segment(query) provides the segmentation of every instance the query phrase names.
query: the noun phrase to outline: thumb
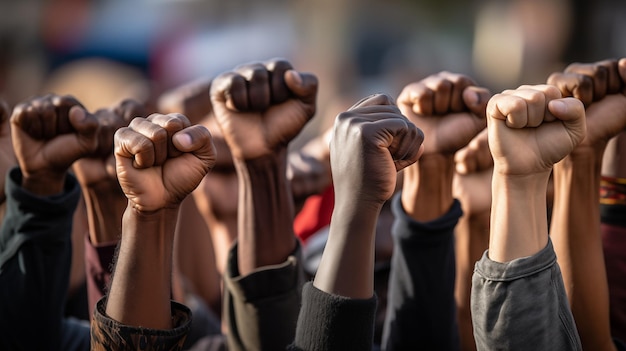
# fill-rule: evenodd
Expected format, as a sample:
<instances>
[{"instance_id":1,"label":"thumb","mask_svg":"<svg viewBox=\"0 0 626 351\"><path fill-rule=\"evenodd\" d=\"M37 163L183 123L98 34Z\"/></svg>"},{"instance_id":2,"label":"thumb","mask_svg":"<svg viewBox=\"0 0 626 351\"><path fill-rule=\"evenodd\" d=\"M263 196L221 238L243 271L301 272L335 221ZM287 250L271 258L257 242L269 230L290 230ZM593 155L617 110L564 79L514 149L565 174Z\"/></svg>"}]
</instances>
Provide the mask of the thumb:
<instances>
[{"instance_id":1,"label":"thumb","mask_svg":"<svg viewBox=\"0 0 626 351\"><path fill-rule=\"evenodd\" d=\"M98 127L98 122L95 116L89 113L81 106L75 105L70 109L69 114L69 120L71 125L77 133L79 137L83 137L87 139L95 139L95 135L97 131Z\"/></svg>"},{"instance_id":2,"label":"thumb","mask_svg":"<svg viewBox=\"0 0 626 351\"><path fill-rule=\"evenodd\" d=\"M563 122L574 142L579 143L586 136L586 130L585 111L583 103L579 99L568 97L570 98L564 98L551 100L548 104L548 110L554 117Z\"/></svg>"},{"instance_id":3,"label":"thumb","mask_svg":"<svg viewBox=\"0 0 626 351\"><path fill-rule=\"evenodd\" d=\"M175 148L184 153L192 153L203 162L204 167L207 173L215 165L216 157L216 151L210 132L203 125L194 125L177 132L172 137L172 142Z\"/></svg>"},{"instance_id":4,"label":"thumb","mask_svg":"<svg viewBox=\"0 0 626 351\"><path fill-rule=\"evenodd\" d=\"M315 75L308 73L303 73L292 70L287 70L285 73L285 82L287 86L293 93L297 97L304 102L311 105L315 105L318 87L318 81Z\"/></svg>"},{"instance_id":5,"label":"thumb","mask_svg":"<svg viewBox=\"0 0 626 351\"><path fill-rule=\"evenodd\" d=\"M489 90L485 88L473 86L468 86L463 92L463 101L469 110L471 112L483 119L486 119L486 110L487 104L491 96L491 94Z\"/></svg>"}]
</instances>

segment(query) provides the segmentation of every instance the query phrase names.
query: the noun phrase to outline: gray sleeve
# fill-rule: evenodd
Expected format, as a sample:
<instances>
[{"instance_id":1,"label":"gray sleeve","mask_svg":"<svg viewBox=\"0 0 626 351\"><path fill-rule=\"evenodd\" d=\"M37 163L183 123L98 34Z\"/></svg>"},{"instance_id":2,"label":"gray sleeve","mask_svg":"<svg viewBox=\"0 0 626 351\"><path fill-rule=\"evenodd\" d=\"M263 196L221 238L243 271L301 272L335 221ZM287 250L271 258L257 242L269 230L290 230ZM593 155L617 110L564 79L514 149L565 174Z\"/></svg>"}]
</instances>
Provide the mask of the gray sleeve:
<instances>
[{"instance_id":1,"label":"gray sleeve","mask_svg":"<svg viewBox=\"0 0 626 351\"><path fill-rule=\"evenodd\" d=\"M518 259L505 263L490 261L487 250L476 264L472 280L471 309L475 339L478 350L582 350L581 344L565 291L561 273L551 241L549 241L547 246L535 255Z\"/></svg>"}]
</instances>

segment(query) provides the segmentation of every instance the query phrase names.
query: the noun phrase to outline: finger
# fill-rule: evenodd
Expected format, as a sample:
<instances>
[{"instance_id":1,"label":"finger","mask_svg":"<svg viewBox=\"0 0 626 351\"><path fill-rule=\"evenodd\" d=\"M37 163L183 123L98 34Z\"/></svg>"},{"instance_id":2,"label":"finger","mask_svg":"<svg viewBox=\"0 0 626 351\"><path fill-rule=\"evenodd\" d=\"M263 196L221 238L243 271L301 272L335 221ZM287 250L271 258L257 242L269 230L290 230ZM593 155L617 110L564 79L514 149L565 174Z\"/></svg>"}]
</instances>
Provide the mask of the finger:
<instances>
[{"instance_id":1,"label":"finger","mask_svg":"<svg viewBox=\"0 0 626 351\"><path fill-rule=\"evenodd\" d=\"M548 108L555 117L563 122L566 126L570 135L579 143L584 137L586 132L585 111L584 106L580 100L572 98L554 99L548 103Z\"/></svg>"},{"instance_id":2,"label":"finger","mask_svg":"<svg viewBox=\"0 0 626 351\"><path fill-rule=\"evenodd\" d=\"M180 151L186 153L192 153L203 162L207 173L215 164L216 158L216 151L210 132L204 126L198 125L194 125L176 133L172 139L175 147Z\"/></svg>"},{"instance_id":3,"label":"finger","mask_svg":"<svg viewBox=\"0 0 626 351\"><path fill-rule=\"evenodd\" d=\"M127 125L116 113L108 109L102 109L95 112L95 115L99 125L97 133L98 147L96 157L104 158L110 156L113 151L113 143L116 130ZM78 109L81 107L76 107L74 108ZM83 110L85 114L88 112Z\"/></svg>"},{"instance_id":4,"label":"finger","mask_svg":"<svg viewBox=\"0 0 626 351\"><path fill-rule=\"evenodd\" d=\"M72 132L72 128L69 122L68 116L71 108L76 105L80 106L84 108L78 100L72 96L68 95L62 96L52 96L52 103L55 107L57 117L58 125L58 133L61 134L68 133Z\"/></svg>"},{"instance_id":5,"label":"finger","mask_svg":"<svg viewBox=\"0 0 626 351\"><path fill-rule=\"evenodd\" d=\"M431 76L425 80L425 84L433 93L433 104L434 114L441 115L448 113L450 111L450 107L452 88L452 83L447 80L437 76Z\"/></svg>"},{"instance_id":6,"label":"finger","mask_svg":"<svg viewBox=\"0 0 626 351\"><path fill-rule=\"evenodd\" d=\"M21 117L23 127L22 129L28 133L32 138L37 139L42 139L43 137L42 126L41 121L41 117L38 110L31 104L26 107L26 111L22 119Z\"/></svg>"},{"instance_id":7,"label":"finger","mask_svg":"<svg viewBox=\"0 0 626 351\"><path fill-rule=\"evenodd\" d=\"M459 74L443 71L438 74L452 83L452 89L450 103L450 112L461 112L466 110L466 104L463 97L464 92L467 88L471 86L475 86L477 84L471 78L465 75ZM484 112L482 115L484 116Z\"/></svg>"},{"instance_id":8,"label":"finger","mask_svg":"<svg viewBox=\"0 0 626 351\"><path fill-rule=\"evenodd\" d=\"M269 74L264 66L259 63L251 64L240 67L237 71L247 82L248 109L255 111L265 111L270 105L271 100L269 82Z\"/></svg>"},{"instance_id":9,"label":"finger","mask_svg":"<svg viewBox=\"0 0 626 351\"><path fill-rule=\"evenodd\" d=\"M468 86L463 90L462 97L463 103L467 108L471 112L482 119L486 119L486 107L491 95L490 91L485 88L474 86Z\"/></svg>"},{"instance_id":10,"label":"finger","mask_svg":"<svg viewBox=\"0 0 626 351\"><path fill-rule=\"evenodd\" d=\"M69 111L68 121L70 126L81 138L83 142L89 144L89 149L93 150L97 145L96 135L99 125L97 118L95 116L88 113L79 105L74 105Z\"/></svg>"},{"instance_id":11,"label":"finger","mask_svg":"<svg viewBox=\"0 0 626 351\"><path fill-rule=\"evenodd\" d=\"M608 72L606 67L599 65L593 64L589 64L573 63L568 66L565 71L567 73L576 73L588 76L590 77L593 83L593 89L594 95L593 100L596 101L601 99L605 96L607 92L608 82Z\"/></svg>"},{"instance_id":12,"label":"finger","mask_svg":"<svg viewBox=\"0 0 626 351\"><path fill-rule=\"evenodd\" d=\"M456 152L454 158L455 164L455 168L456 172L463 175L475 172L477 167L476 163L476 159L473 155L472 149L468 146L461 149Z\"/></svg>"},{"instance_id":13,"label":"finger","mask_svg":"<svg viewBox=\"0 0 626 351\"><path fill-rule=\"evenodd\" d=\"M284 75L286 84L293 94L303 102L313 107L313 112L315 107L318 88L318 79L314 74L298 72L294 70L287 70Z\"/></svg>"},{"instance_id":14,"label":"finger","mask_svg":"<svg viewBox=\"0 0 626 351\"><path fill-rule=\"evenodd\" d=\"M132 120L129 126L132 130L143 135L150 140L153 148L153 165L158 166L163 164L167 159L168 154L167 149L167 134L166 130L146 119L142 118L136 118Z\"/></svg>"},{"instance_id":15,"label":"finger","mask_svg":"<svg viewBox=\"0 0 626 351\"><path fill-rule=\"evenodd\" d=\"M249 110L246 80L240 75L234 72L230 72L219 75L213 82L211 86L211 102L220 103L225 105L227 109L234 111L245 111Z\"/></svg>"},{"instance_id":16,"label":"finger","mask_svg":"<svg viewBox=\"0 0 626 351\"><path fill-rule=\"evenodd\" d=\"M620 77L618 66L618 61L614 60L604 60L597 62L597 65L601 66L606 68L607 74L607 94L614 94L620 92L623 85Z\"/></svg>"},{"instance_id":17,"label":"finger","mask_svg":"<svg viewBox=\"0 0 626 351\"><path fill-rule=\"evenodd\" d=\"M414 114L425 116L429 116L434 114L434 92L424 84L422 82L418 82L406 86L401 93L398 99L398 105L409 107Z\"/></svg>"},{"instance_id":18,"label":"finger","mask_svg":"<svg viewBox=\"0 0 626 351\"><path fill-rule=\"evenodd\" d=\"M557 118L550 113L549 109L547 109L545 104L549 101L562 98L560 90L556 87L552 85L544 84L540 84L536 85L524 85L520 87L520 89L524 88L539 91L544 94L544 98L543 121L548 122L554 121Z\"/></svg>"},{"instance_id":19,"label":"finger","mask_svg":"<svg viewBox=\"0 0 626 351\"><path fill-rule=\"evenodd\" d=\"M374 130L384 130L389 133L389 137L382 140L387 144L379 145L388 149L396 166L396 170L398 171L416 162L419 157L424 137L422 131L404 117L396 115L389 117L382 117L375 121L364 125L365 128L374 128Z\"/></svg>"},{"instance_id":20,"label":"finger","mask_svg":"<svg viewBox=\"0 0 626 351\"><path fill-rule=\"evenodd\" d=\"M542 91L537 90L530 88L520 88L516 90L516 96L523 98L526 102L527 111L526 116L526 127L535 127L539 126L543 122L546 109L546 97Z\"/></svg>"},{"instance_id":21,"label":"finger","mask_svg":"<svg viewBox=\"0 0 626 351\"><path fill-rule=\"evenodd\" d=\"M173 113L167 115L157 114L153 114L147 118L152 122L156 124L166 130L167 134L167 149L168 157L178 157L181 153L173 144L172 138L174 134L192 125L191 124L187 117L181 114Z\"/></svg>"},{"instance_id":22,"label":"finger","mask_svg":"<svg viewBox=\"0 0 626 351\"><path fill-rule=\"evenodd\" d=\"M292 95L285 81L285 73L293 68L292 66L288 61L280 59L274 59L265 63L265 65L269 74L270 91L271 99L271 104L279 104L287 100Z\"/></svg>"},{"instance_id":23,"label":"finger","mask_svg":"<svg viewBox=\"0 0 626 351\"><path fill-rule=\"evenodd\" d=\"M588 76L575 73L565 73L557 72L550 75L547 82L548 84L556 86L560 91L563 97L573 97L582 101L584 105L589 106L593 101L593 80Z\"/></svg>"},{"instance_id":24,"label":"finger","mask_svg":"<svg viewBox=\"0 0 626 351\"><path fill-rule=\"evenodd\" d=\"M525 127L528 121L526 100L518 96L501 93L503 94L498 94L493 97L488 104L487 109L487 114L489 118L501 120L505 121L506 125L511 128L521 128Z\"/></svg>"},{"instance_id":25,"label":"finger","mask_svg":"<svg viewBox=\"0 0 626 351\"><path fill-rule=\"evenodd\" d=\"M117 130L114 137L115 143L115 151L116 159L119 158L129 159L133 160L133 168L142 169L153 167L155 159L154 147L151 140L144 135L135 131L130 127L124 127Z\"/></svg>"},{"instance_id":26,"label":"finger","mask_svg":"<svg viewBox=\"0 0 626 351\"><path fill-rule=\"evenodd\" d=\"M129 124L134 118L139 117L146 117L147 112L144 105L134 100L130 99L126 99L120 103L115 107L115 112L124 122L125 126Z\"/></svg>"},{"instance_id":27,"label":"finger","mask_svg":"<svg viewBox=\"0 0 626 351\"><path fill-rule=\"evenodd\" d=\"M37 99L32 103L38 111L40 117L41 125L42 138L46 140L50 139L54 137L58 134L64 134L64 132L60 130L57 130L57 119L67 119L70 117L67 115L57 116L54 105L52 103L51 98L53 98L50 95Z\"/></svg>"},{"instance_id":28,"label":"finger","mask_svg":"<svg viewBox=\"0 0 626 351\"><path fill-rule=\"evenodd\" d=\"M364 98L360 100L347 110L349 111L357 109L361 110L360 109L371 106L391 106L396 107L392 97L386 94L376 93L378 94L373 94ZM397 106L396 109L397 111Z\"/></svg>"}]
</instances>

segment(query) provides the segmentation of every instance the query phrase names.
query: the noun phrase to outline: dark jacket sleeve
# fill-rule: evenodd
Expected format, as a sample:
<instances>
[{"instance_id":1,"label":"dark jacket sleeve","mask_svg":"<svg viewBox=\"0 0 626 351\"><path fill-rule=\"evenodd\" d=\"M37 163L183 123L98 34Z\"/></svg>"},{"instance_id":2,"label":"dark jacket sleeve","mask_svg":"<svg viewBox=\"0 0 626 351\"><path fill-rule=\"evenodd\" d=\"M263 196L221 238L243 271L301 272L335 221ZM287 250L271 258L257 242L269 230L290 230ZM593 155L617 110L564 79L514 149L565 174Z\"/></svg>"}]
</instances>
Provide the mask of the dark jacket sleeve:
<instances>
[{"instance_id":1,"label":"dark jacket sleeve","mask_svg":"<svg viewBox=\"0 0 626 351\"><path fill-rule=\"evenodd\" d=\"M375 295L369 299L353 299L324 292L316 288L310 282L304 285L302 296L302 306L298 320L295 342L287 349L294 350L328 351L335 350L372 350L374 331L374 322L377 300Z\"/></svg>"},{"instance_id":2,"label":"dark jacket sleeve","mask_svg":"<svg viewBox=\"0 0 626 351\"><path fill-rule=\"evenodd\" d=\"M294 339L298 314L300 307L302 285L304 281L304 274L301 267L301 250L298 242L296 249L286 261L277 265L263 267L245 276L240 276L237 264L237 248L236 244L230 249L224 281L224 317L228 327L228 349L232 351L241 350L284 350Z\"/></svg>"},{"instance_id":3,"label":"dark jacket sleeve","mask_svg":"<svg viewBox=\"0 0 626 351\"><path fill-rule=\"evenodd\" d=\"M125 325L114 320L105 314L105 298L102 298L96 305L91 328L91 344L92 350L114 350L118 351L153 350L171 351L176 350L182 350L183 345L191 324L191 311L185 306L173 301L171 302L172 320L173 329L162 330Z\"/></svg>"},{"instance_id":4,"label":"dark jacket sleeve","mask_svg":"<svg viewBox=\"0 0 626 351\"><path fill-rule=\"evenodd\" d=\"M383 333L382 347L386 350L458 350L460 346L456 314L456 307L454 295L455 269L454 242L454 229L462 213L460 204L456 199L446 215L429 222L418 222L409 217L402 207L400 193L393 198L392 207L395 218L392 234L394 241L394 247L389 284L387 313Z\"/></svg>"},{"instance_id":5,"label":"dark jacket sleeve","mask_svg":"<svg viewBox=\"0 0 626 351\"><path fill-rule=\"evenodd\" d=\"M48 197L39 197L21 188L22 174L18 168L14 168L7 175L6 187L7 207L0 234L0 331L0 350L52 350L61 348L63 328L63 309L68 286L71 257L71 231L73 216L80 194L80 189L74 177L68 173L63 193Z\"/></svg>"}]
</instances>

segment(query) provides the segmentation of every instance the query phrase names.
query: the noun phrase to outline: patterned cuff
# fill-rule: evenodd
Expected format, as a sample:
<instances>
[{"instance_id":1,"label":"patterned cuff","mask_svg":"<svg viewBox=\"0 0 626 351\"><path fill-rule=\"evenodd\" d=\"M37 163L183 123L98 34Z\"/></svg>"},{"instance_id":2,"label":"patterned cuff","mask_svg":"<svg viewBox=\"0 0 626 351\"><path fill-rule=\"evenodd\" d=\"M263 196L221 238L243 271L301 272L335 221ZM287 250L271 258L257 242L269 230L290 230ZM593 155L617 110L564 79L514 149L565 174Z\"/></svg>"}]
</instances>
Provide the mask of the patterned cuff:
<instances>
[{"instance_id":1,"label":"patterned cuff","mask_svg":"<svg viewBox=\"0 0 626 351\"><path fill-rule=\"evenodd\" d=\"M91 329L91 344L92 350L182 350L183 344L189 331L191 323L191 311L185 306L173 301L171 303L173 329L167 330L162 330L126 325L120 323L107 316L105 312L105 302L106 296L97 302Z\"/></svg>"}]
</instances>

